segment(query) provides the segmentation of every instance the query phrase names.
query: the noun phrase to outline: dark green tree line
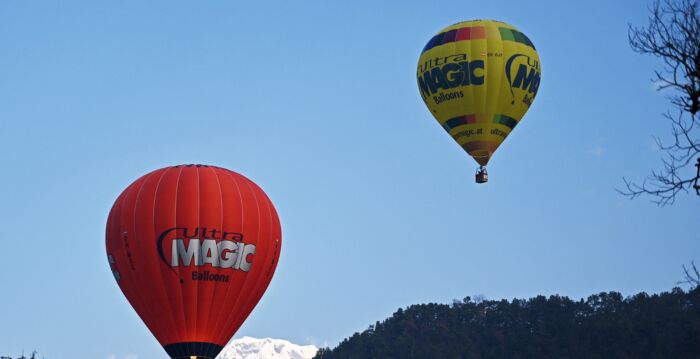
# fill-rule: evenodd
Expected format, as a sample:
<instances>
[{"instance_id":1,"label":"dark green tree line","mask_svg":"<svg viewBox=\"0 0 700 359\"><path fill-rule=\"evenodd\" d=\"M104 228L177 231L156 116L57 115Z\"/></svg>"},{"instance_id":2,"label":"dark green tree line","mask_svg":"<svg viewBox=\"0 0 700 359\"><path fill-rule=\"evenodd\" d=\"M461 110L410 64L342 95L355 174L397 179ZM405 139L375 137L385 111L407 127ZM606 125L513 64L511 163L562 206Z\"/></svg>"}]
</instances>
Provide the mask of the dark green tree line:
<instances>
[{"instance_id":1,"label":"dark green tree line","mask_svg":"<svg viewBox=\"0 0 700 359\"><path fill-rule=\"evenodd\" d=\"M526 300L521 299L477 302L468 297L451 305L430 303L400 309L389 318L347 338L334 349L325 348L320 350L315 359L418 358L460 358L467 359L526 358L700 358L700 289L696 288L687 292L675 287L671 292L651 295L642 293L626 298L617 292L601 293L576 301L560 296L540 296Z\"/></svg>"}]
</instances>

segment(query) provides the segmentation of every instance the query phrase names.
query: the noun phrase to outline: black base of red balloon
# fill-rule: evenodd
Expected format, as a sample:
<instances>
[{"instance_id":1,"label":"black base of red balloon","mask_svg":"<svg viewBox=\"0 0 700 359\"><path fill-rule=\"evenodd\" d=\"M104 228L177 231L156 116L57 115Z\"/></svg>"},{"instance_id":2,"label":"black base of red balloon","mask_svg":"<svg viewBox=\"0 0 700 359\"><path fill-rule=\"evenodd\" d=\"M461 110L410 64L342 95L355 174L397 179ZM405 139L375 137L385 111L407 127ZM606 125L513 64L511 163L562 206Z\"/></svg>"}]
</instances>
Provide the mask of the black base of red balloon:
<instances>
[{"instance_id":1,"label":"black base of red balloon","mask_svg":"<svg viewBox=\"0 0 700 359\"><path fill-rule=\"evenodd\" d=\"M212 343L200 342L182 342L180 343L175 343L164 346L164 348L172 359L192 359L192 357L196 357L198 359L214 359L220 353L223 348L223 346Z\"/></svg>"}]
</instances>

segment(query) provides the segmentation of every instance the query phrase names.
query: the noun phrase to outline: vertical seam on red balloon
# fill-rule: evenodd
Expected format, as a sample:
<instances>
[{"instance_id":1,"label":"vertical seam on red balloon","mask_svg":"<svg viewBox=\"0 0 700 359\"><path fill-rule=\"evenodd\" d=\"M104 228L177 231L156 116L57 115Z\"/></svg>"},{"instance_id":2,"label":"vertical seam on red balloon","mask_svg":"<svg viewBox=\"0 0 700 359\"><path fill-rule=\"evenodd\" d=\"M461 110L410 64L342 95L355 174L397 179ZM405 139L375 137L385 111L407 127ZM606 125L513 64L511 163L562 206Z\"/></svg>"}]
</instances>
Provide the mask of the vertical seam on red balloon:
<instances>
[{"instance_id":1,"label":"vertical seam on red balloon","mask_svg":"<svg viewBox=\"0 0 700 359\"><path fill-rule=\"evenodd\" d=\"M270 243L274 246L268 250L268 255L263 263L265 263L265 268L261 274L264 279L257 289L259 300L261 300L266 290L271 282L274 271L273 267L276 268L276 264L275 261L280 257L276 254L281 244L280 242L276 247L274 242ZM257 184L253 183L264 204L267 209L268 227L269 236L271 240L275 240L275 232L273 229L273 224L271 212L272 203L271 201L264 192Z\"/></svg>"},{"instance_id":2,"label":"vertical seam on red balloon","mask_svg":"<svg viewBox=\"0 0 700 359\"><path fill-rule=\"evenodd\" d=\"M152 209L153 238L157 238L158 234L156 228L156 204L158 201L158 195L160 186L163 180L166 176L174 167L169 167L161 170L161 176L158 181L154 190L154 194L153 198ZM169 293L165 286L165 282L161 268L157 268L156 272L160 278L161 288L165 298L167 298ZM176 313L170 301L165 301L165 306L166 304L168 310L167 313ZM178 327L177 323L174 317L171 314L170 319L169 317L172 326L171 330ZM158 262L159 267L160 266L160 262Z\"/></svg>"},{"instance_id":3,"label":"vertical seam on red balloon","mask_svg":"<svg viewBox=\"0 0 700 359\"><path fill-rule=\"evenodd\" d=\"M258 290L262 293L259 294L261 299L270 283L274 274L279 258L279 253L281 253L281 238L277 238L277 229L274 223L278 223L281 231L281 225L277 217L277 221L273 221L273 212L274 211L272 202L260 187L256 185L258 191L264 199L267 210L268 222L268 230L273 241L273 248L269 251L272 257L270 261L266 261L267 267L263 274L265 277L265 285Z\"/></svg>"},{"instance_id":4,"label":"vertical seam on red balloon","mask_svg":"<svg viewBox=\"0 0 700 359\"><path fill-rule=\"evenodd\" d=\"M239 294L232 306L232 309L227 316L222 328L225 332L233 331L232 336L240 327L240 325L234 328L235 322L231 321L231 317L235 318L239 316L239 310L240 306L238 305L241 301L242 294L246 284L250 276L249 271L245 276L243 281L239 287ZM243 202L243 193L239 184L233 173L228 173L230 177L234 180L239 190L241 205L241 226L242 224L241 232L243 233L244 216L244 212L245 208ZM242 182L247 182L247 179L242 176L241 177ZM243 255L240 252L239 255ZM229 325L227 326L227 322Z\"/></svg>"},{"instance_id":5,"label":"vertical seam on red balloon","mask_svg":"<svg viewBox=\"0 0 700 359\"><path fill-rule=\"evenodd\" d=\"M211 325L209 323L213 305L216 297L215 293L219 285L217 282L207 283L206 288L210 288L211 291L205 294L204 300L209 299L209 305L199 307L203 308L201 318L204 319L202 323L207 332L210 332ZM223 217L222 213L223 209L222 199L220 186L218 183L218 178L216 175L216 170L212 167L207 166L202 168L202 170L207 169L213 174L216 179L219 190L220 207L218 212L220 217L219 224L216 228L222 229L223 221ZM205 340L200 336L198 336L198 342L201 342L199 352L204 352L208 348L205 343L211 342L210 335L206 335L207 340ZM212 265L212 271L214 271L214 267ZM211 239L215 239L213 235Z\"/></svg>"},{"instance_id":6,"label":"vertical seam on red balloon","mask_svg":"<svg viewBox=\"0 0 700 359\"><path fill-rule=\"evenodd\" d=\"M249 291L243 295L243 305L239 306L239 311L238 320L233 323L238 323L238 329L240 327L254 308L254 306L249 308L250 299L255 297L259 280L260 274L253 277L249 271L244 282L249 282L251 287ZM256 247L260 249L261 235L261 228L260 207L258 201L258 197L255 192L254 188L250 185L250 181L246 179L244 182L250 193L253 197L256 208L257 223L256 230ZM260 261L264 265L265 261L264 259ZM256 271L257 273L262 273L262 271Z\"/></svg>"},{"instance_id":7,"label":"vertical seam on red balloon","mask_svg":"<svg viewBox=\"0 0 700 359\"><path fill-rule=\"evenodd\" d=\"M195 171L197 178L197 192L196 190L197 195L196 200L197 214L196 227L201 227L202 208L201 207L201 185L200 181L199 168L198 166L194 166ZM195 308L195 313L197 313L199 306L199 281L194 281L194 294L195 302L194 304ZM194 315L194 322L193 324L195 337L197 337L198 329L198 315ZM200 245L202 242L203 238L200 238ZM199 236L204 237L200 232Z\"/></svg>"},{"instance_id":8,"label":"vertical seam on red balloon","mask_svg":"<svg viewBox=\"0 0 700 359\"><path fill-rule=\"evenodd\" d=\"M115 216L117 216L113 225L116 229L116 233L119 240L117 242L114 246L115 252L113 253L118 253L117 251L124 253L125 252L122 239L122 227L121 222L123 218L123 212L125 208L124 203L127 193L131 190L128 186L120 195L115 203L117 207L116 209ZM120 274L123 285L117 282L118 286L134 309L138 307L140 308L140 304L135 297L131 297L128 293L135 295L135 291L129 286L124 283L128 282L127 278L131 278L131 273L127 270L122 270Z\"/></svg>"},{"instance_id":9,"label":"vertical seam on red balloon","mask_svg":"<svg viewBox=\"0 0 700 359\"><path fill-rule=\"evenodd\" d=\"M118 245L124 254L124 260L127 260L126 248L122 239L123 230L122 221L126 221L126 217L125 213L129 210L125 203L132 193L135 187L135 184L138 183L141 178L139 178L122 192L120 196L121 200L119 204L119 220L116 224L118 240ZM126 285L126 283L132 282L133 278L131 271L127 269L124 269L121 274L124 285L133 296L127 296L126 299L132 306L137 314L144 308L142 300L133 286ZM130 267L129 263L125 264Z\"/></svg>"},{"instance_id":10,"label":"vertical seam on red balloon","mask_svg":"<svg viewBox=\"0 0 700 359\"><path fill-rule=\"evenodd\" d=\"M257 291L260 277L264 272L263 270L259 270L254 278L251 278L251 272L246 277L244 283L252 280L251 284L252 288L248 292L243 299L243 305L237 307L241 308L238 312L244 314L236 316L240 319L232 323L240 328L247 317L253 310L262 297L257 295ZM260 240L260 235L261 221L259 200L254 187L250 185L253 182L247 179L244 181L253 197L256 205L257 221L257 240L256 245L259 246ZM267 261L267 256L257 262L263 263L260 265L264 266ZM258 297L255 305L250 306L250 300ZM266 250L266 254L269 254L269 250Z\"/></svg>"},{"instance_id":11,"label":"vertical seam on red balloon","mask_svg":"<svg viewBox=\"0 0 700 359\"><path fill-rule=\"evenodd\" d=\"M201 313L204 309L200 304L201 287L207 288L205 282L196 281L195 297L196 299L195 311L197 320L195 326L195 336L190 345L194 348L194 353L202 353L202 339L200 335L200 327L205 323L201 323ZM202 189L203 187L201 182L200 169L203 168L196 164L195 168L197 176L197 206L198 210L197 227L204 228L202 221L203 215L202 196L203 198ZM206 237L205 233L202 231L200 234L200 246L202 245ZM200 252L200 261L202 256ZM206 268L203 264L202 268Z\"/></svg>"},{"instance_id":12,"label":"vertical seam on red balloon","mask_svg":"<svg viewBox=\"0 0 700 359\"><path fill-rule=\"evenodd\" d=\"M225 231L224 226L224 214L225 208L221 184L219 177L220 169L210 168L215 177L219 191L220 209L220 216L219 227L222 232ZM208 315L207 322L209 324L209 328L211 328L214 340L218 341L220 336L216 332L216 326L210 324L212 323L216 324L216 318L221 315L218 315L211 319L212 314L221 314L216 311L211 310L214 304L215 298L218 298L218 295L211 295L210 305L207 307L210 308ZM211 294L217 293L217 288L221 288L219 286L215 286L215 291ZM226 286L227 290L230 286L229 284ZM219 308L218 312L221 312L221 309ZM220 342L215 344L221 344Z\"/></svg>"},{"instance_id":13,"label":"vertical seam on red balloon","mask_svg":"<svg viewBox=\"0 0 700 359\"><path fill-rule=\"evenodd\" d=\"M218 310L212 310L215 306L215 299L218 298L218 292L220 287L217 283L214 287L211 297L210 305L208 306L209 310L209 314L207 321L211 330L210 342L224 345L227 343L220 343L220 339L215 330L217 328L210 324L216 320L214 318L219 317L223 305L216 308ZM218 174L220 170L219 168L210 168L216 180L217 186L218 187L220 211L219 212L220 217L219 220L219 228L223 233L224 229L225 207L223 201L223 195L220 180ZM212 314L218 314L213 318L211 318Z\"/></svg>"},{"instance_id":14,"label":"vertical seam on red balloon","mask_svg":"<svg viewBox=\"0 0 700 359\"><path fill-rule=\"evenodd\" d=\"M126 222L123 226L122 223L127 221L126 216L130 211L126 205L126 203L131 196L137 181L126 189L124 199L121 205L120 221L118 227L119 244L124 255L125 260L127 261L126 265L130 268L130 264L128 262L128 256L125 244L123 240L123 236L124 228L126 228ZM139 308L143 308L140 297L135 287L129 286L133 294L133 300L135 301ZM134 277L131 270L129 269L123 271L122 275L125 284L130 282ZM131 298L127 298L130 302L131 302Z\"/></svg>"},{"instance_id":15,"label":"vertical seam on red balloon","mask_svg":"<svg viewBox=\"0 0 700 359\"><path fill-rule=\"evenodd\" d=\"M136 191L135 198L132 210L131 228L131 232L134 236L136 233L136 209L138 205L140 194L142 190L149 178L158 171L154 171L142 177L143 180L141 182L138 191ZM143 283L141 276L136 276L137 290L138 296L142 299L142 304L146 304L143 301L144 297L138 289L141 288L141 284ZM142 319L142 320L149 330L153 332L148 323Z\"/></svg>"},{"instance_id":16,"label":"vertical seam on red balloon","mask_svg":"<svg viewBox=\"0 0 700 359\"><path fill-rule=\"evenodd\" d=\"M179 338L185 338L187 333L187 317L185 314L185 303L183 289L181 281L180 283L181 277L180 268L178 265L177 269L178 283L180 286L179 290L180 296L181 310L177 312L182 314L182 322L184 326L178 328ZM180 170L177 177L175 187L175 193L173 206L174 216L173 215L174 221L172 228L177 227L177 210L178 196L181 176L184 169L183 167L179 167Z\"/></svg>"},{"instance_id":17,"label":"vertical seam on red balloon","mask_svg":"<svg viewBox=\"0 0 700 359\"><path fill-rule=\"evenodd\" d=\"M251 288L243 298L243 306L240 307L244 310L250 310L247 314L243 311L243 316L239 316L240 325L242 325L246 318L251 313L255 306L251 307L249 304L252 298L256 298L258 286L260 282L260 278L264 271L260 270L258 275L251 279ZM261 230L262 224L260 206L258 196L250 181L245 181L245 183L253 197L256 205L257 223L256 244L257 248L261 248ZM266 257L257 262L261 264L258 267L266 265ZM247 281L250 278L246 278Z\"/></svg>"},{"instance_id":18,"label":"vertical seam on red balloon","mask_svg":"<svg viewBox=\"0 0 700 359\"><path fill-rule=\"evenodd\" d=\"M228 170L223 169L223 171L229 178L235 186L236 190L238 194L240 213L241 233L243 232L244 210L241 190L239 184L235 179L233 175L234 173ZM214 328L218 328L216 331L220 333L219 335L220 337L225 328L225 324L228 321L224 321L222 325L220 325L222 316L219 316L216 321ZM231 288L234 287L235 283L230 284L232 285L227 286L226 291L224 295L223 303L228 303L228 299L230 292Z\"/></svg>"},{"instance_id":19,"label":"vertical seam on red balloon","mask_svg":"<svg viewBox=\"0 0 700 359\"><path fill-rule=\"evenodd\" d=\"M270 239L274 240L274 232L271 223L272 222L270 206L271 206L271 201L265 195L262 201L265 205L267 216L267 223L268 231ZM274 263L269 261L266 256L266 260L263 262L265 265L262 275L266 283L272 277L267 275L270 270L270 266ZM275 253L275 249L274 242L269 242L274 246L267 252L272 256L272 260L274 261ZM256 185L255 191L262 197L264 193L261 188ZM259 206L259 212L262 216L260 209L260 201L258 201ZM260 286L257 288L259 293L262 287ZM262 299L262 292L260 295Z\"/></svg>"},{"instance_id":20,"label":"vertical seam on red balloon","mask_svg":"<svg viewBox=\"0 0 700 359\"><path fill-rule=\"evenodd\" d=\"M275 247L267 249L267 254L263 262L265 266L261 274L263 281L256 281L257 285L253 299L257 297L258 301L254 307L250 310L252 311L264 294L265 291L268 287L274 273L272 267L276 267L274 262L277 252ZM270 239L274 239L274 234L271 211L272 203L262 189L254 183L251 182L255 193L257 193L262 200L257 200L259 217L261 217L260 202L264 202L267 212L268 222L267 220L268 228L268 234Z\"/></svg>"},{"instance_id":21,"label":"vertical seam on red balloon","mask_svg":"<svg viewBox=\"0 0 700 359\"><path fill-rule=\"evenodd\" d=\"M127 271L125 271L128 275L129 280L126 280L125 283L128 282L132 283L131 287L134 298L138 305L138 310L135 305L134 308L139 316L144 307L144 303L141 294L138 290L138 286L136 285L137 279L136 281L137 276L132 275L131 269ZM148 175L145 175L140 178L137 181L127 188L125 197L123 198L125 203L132 196L137 184L142 179ZM125 214L130 213L127 211L134 210L129 208L123 202L122 207L122 212L127 212L121 214L120 219L122 221L128 221ZM127 239L131 235L129 226L122 227L120 222L119 231L119 238L122 239L123 235L123 228L127 227L126 231ZM120 243L127 259L128 255L124 241L120 239ZM130 263L126 265L130 267Z\"/></svg>"},{"instance_id":22,"label":"vertical seam on red balloon","mask_svg":"<svg viewBox=\"0 0 700 359\"><path fill-rule=\"evenodd\" d=\"M268 269L270 273L269 275L270 281L273 276L277 266L281 252L282 239L281 238L281 221L276 213L276 210L271 200L266 196L267 200L266 201L268 212L270 231L273 235L273 239L275 240L275 247L273 253L273 262ZM277 221L273 221L275 217L277 217ZM275 226L275 222L279 224L278 226ZM279 228L279 234L276 232Z\"/></svg>"}]
</instances>

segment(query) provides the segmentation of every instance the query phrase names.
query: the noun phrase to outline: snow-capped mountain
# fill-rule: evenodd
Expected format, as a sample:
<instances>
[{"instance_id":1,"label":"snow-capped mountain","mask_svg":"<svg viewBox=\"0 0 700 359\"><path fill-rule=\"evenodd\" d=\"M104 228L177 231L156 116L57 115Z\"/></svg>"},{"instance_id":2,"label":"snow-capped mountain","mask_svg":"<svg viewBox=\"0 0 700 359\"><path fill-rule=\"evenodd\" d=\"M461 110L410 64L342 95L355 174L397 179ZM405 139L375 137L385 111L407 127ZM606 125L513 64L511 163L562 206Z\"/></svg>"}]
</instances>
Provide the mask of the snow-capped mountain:
<instances>
[{"instance_id":1,"label":"snow-capped mountain","mask_svg":"<svg viewBox=\"0 0 700 359\"><path fill-rule=\"evenodd\" d=\"M249 337L242 337L244 338L235 339L228 343L227 345L217 357L217 359L266 359L270 358L279 359L311 359L319 349L312 345L301 346L290 342L286 340L266 338L260 339Z\"/></svg>"}]
</instances>

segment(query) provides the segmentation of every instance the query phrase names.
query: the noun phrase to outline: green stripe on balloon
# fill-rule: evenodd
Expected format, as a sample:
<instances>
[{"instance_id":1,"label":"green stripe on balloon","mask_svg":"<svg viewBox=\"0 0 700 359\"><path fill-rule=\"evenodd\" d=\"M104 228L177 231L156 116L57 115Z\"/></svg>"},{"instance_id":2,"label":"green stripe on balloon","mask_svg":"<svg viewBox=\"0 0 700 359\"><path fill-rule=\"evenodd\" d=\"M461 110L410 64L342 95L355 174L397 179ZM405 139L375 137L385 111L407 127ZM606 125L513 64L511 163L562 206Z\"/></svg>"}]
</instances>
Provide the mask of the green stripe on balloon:
<instances>
[{"instance_id":1,"label":"green stripe on balloon","mask_svg":"<svg viewBox=\"0 0 700 359\"><path fill-rule=\"evenodd\" d=\"M499 30L502 40L507 41L511 41L523 44L532 48L535 49L534 44L530 41L528 37L521 32L511 29L500 27Z\"/></svg>"},{"instance_id":2,"label":"green stripe on balloon","mask_svg":"<svg viewBox=\"0 0 700 359\"><path fill-rule=\"evenodd\" d=\"M517 120L511 117L501 114L496 114L493 119L493 123L498 124L500 124L508 127L512 130L517 124Z\"/></svg>"}]
</instances>

